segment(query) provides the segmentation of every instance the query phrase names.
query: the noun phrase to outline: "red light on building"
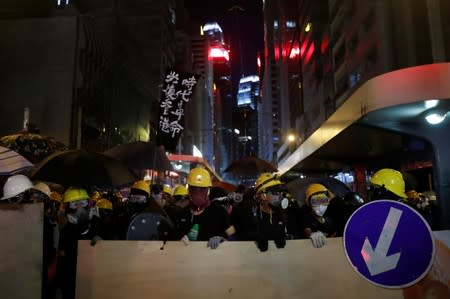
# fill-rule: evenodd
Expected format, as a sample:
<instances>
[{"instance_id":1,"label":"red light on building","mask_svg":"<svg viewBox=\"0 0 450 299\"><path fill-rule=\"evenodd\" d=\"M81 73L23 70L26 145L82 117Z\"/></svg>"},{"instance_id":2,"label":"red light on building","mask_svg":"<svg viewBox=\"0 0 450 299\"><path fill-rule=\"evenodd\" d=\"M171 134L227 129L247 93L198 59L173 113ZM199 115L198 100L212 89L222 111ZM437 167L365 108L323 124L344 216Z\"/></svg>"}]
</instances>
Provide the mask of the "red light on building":
<instances>
[{"instance_id":1,"label":"red light on building","mask_svg":"<svg viewBox=\"0 0 450 299\"><path fill-rule=\"evenodd\" d=\"M214 47L209 50L209 58L215 59L218 58L222 58L226 60L227 61L229 61L229 55L228 51L223 48Z\"/></svg>"},{"instance_id":2,"label":"red light on building","mask_svg":"<svg viewBox=\"0 0 450 299\"><path fill-rule=\"evenodd\" d=\"M261 68L261 60L259 56L259 53L257 59L257 64L258 68Z\"/></svg>"},{"instance_id":3,"label":"red light on building","mask_svg":"<svg viewBox=\"0 0 450 299\"><path fill-rule=\"evenodd\" d=\"M329 44L329 38L328 36L324 38L321 43L321 52L322 54L325 53L326 50Z\"/></svg>"},{"instance_id":4,"label":"red light on building","mask_svg":"<svg viewBox=\"0 0 450 299\"><path fill-rule=\"evenodd\" d=\"M311 58L314 52L315 48L314 43L311 43L311 45L309 47L304 60L304 64L307 64Z\"/></svg>"}]
</instances>

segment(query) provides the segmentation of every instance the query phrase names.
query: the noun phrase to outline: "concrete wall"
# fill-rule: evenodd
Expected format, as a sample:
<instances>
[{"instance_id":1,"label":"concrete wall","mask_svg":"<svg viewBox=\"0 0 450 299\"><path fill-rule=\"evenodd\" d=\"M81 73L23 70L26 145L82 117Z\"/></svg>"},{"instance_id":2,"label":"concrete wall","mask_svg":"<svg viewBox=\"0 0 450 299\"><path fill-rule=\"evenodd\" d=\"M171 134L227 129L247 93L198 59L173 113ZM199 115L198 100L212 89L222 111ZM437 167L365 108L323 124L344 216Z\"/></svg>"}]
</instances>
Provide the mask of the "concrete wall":
<instances>
[{"instance_id":1,"label":"concrete wall","mask_svg":"<svg viewBox=\"0 0 450 299\"><path fill-rule=\"evenodd\" d=\"M0 136L14 133L23 128L23 109L28 106L31 110L31 123L36 124L41 130L42 134L54 137L67 145L69 141L74 68L76 26L76 17L59 17L55 18L47 18L0 20Z\"/></svg>"}]
</instances>

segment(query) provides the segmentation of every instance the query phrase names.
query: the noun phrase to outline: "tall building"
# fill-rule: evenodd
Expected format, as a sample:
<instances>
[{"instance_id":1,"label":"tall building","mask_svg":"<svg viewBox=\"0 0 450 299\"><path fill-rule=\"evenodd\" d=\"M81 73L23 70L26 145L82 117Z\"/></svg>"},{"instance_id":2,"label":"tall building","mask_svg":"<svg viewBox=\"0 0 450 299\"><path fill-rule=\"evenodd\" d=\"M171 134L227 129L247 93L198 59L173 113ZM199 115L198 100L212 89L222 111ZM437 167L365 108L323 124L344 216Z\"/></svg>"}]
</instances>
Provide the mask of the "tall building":
<instances>
[{"instance_id":1,"label":"tall building","mask_svg":"<svg viewBox=\"0 0 450 299\"><path fill-rule=\"evenodd\" d=\"M257 119L257 113L256 109L260 98L260 81L258 76L253 75L251 76L246 76L241 78L239 82L237 94L237 100L236 117L237 115L236 127L239 131L239 135L238 137L236 158L243 158L247 156L257 156L258 148Z\"/></svg>"},{"instance_id":2,"label":"tall building","mask_svg":"<svg viewBox=\"0 0 450 299\"><path fill-rule=\"evenodd\" d=\"M2 41L2 48L9 52L9 60L2 71L6 75L10 66L9 84L5 85L3 94L15 102L8 109L16 110L5 120L4 133L16 131L13 118L20 118L24 107L31 107L31 121L37 123L43 134L53 136L67 144L98 150L103 150L116 144L130 141L151 139L155 134L158 120L160 84L166 68L175 64L175 1L147 1L143 0L111 2L97 0L89 1L40 1L42 5L36 5L26 0L21 0L6 4L7 9L0 9L0 13L4 13L2 29L5 36L13 34L14 38ZM45 40L49 42L44 47L41 42ZM24 91L22 83L29 87Z\"/></svg>"},{"instance_id":3,"label":"tall building","mask_svg":"<svg viewBox=\"0 0 450 299\"><path fill-rule=\"evenodd\" d=\"M194 24L189 32L193 59L193 72L201 76L196 86L196 90L190 103L186 107L185 131L183 134L183 144L185 144L185 153L191 154L194 144L202 153L203 157L209 164L214 165L214 132L213 128L214 120L214 95L213 88L214 82L212 61L208 59L209 41L202 33L201 24Z\"/></svg>"}]
</instances>

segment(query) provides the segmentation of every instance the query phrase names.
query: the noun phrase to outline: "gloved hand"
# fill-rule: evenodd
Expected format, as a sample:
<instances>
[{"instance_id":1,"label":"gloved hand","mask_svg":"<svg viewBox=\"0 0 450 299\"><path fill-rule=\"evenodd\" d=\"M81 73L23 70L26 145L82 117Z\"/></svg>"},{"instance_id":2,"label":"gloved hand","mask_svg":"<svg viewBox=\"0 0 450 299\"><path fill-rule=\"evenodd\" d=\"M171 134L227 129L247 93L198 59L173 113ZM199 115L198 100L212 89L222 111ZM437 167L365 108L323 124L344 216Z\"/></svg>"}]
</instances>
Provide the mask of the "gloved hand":
<instances>
[{"instance_id":1,"label":"gloved hand","mask_svg":"<svg viewBox=\"0 0 450 299\"><path fill-rule=\"evenodd\" d=\"M91 243L91 246L95 246L98 241L102 240L102 238L100 236L96 235L91 239L90 245Z\"/></svg>"},{"instance_id":2,"label":"gloved hand","mask_svg":"<svg viewBox=\"0 0 450 299\"><path fill-rule=\"evenodd\" d=\"M256 242L257 246L261 252L264 252L268 250L268 240L266 238L260 237L258 238L257 238Z\"/></svg>"},{"instance_id":3,"label":"gloved hand","mask_svg":"<svg viewBox=\"0 0 450 299\"><path fill-rule=\"evenodd\" d=\"M274 241L277 248L284 248L286 244L286 239L283 237L279 238L274 240Z\"/></svg>"},{"instance_id":4,"label":"gloved hand","mask_svg":"<svg viewBox=\"0 0 450 299\"><path fill-rule=\"evenodd\" d=\"M207 247L211 247L209 248L214 249L218 248L219 244L225 241L225 238L224 238L220 236L212 236L208 241Z\"/></svg>"},{"instance_id":5,"label":"gloved hand","mask_svg":"<svg viewBox=\"0 0 450 299\"><path fill-rule=\"evenodd\" d=\"M318 232L313 232L310 237L310 238L312 241L313 245L315 248L319 248L325 245L326 243L326 238L324 234L320 231L316 231Z\"/></svg>"}]
</instances>

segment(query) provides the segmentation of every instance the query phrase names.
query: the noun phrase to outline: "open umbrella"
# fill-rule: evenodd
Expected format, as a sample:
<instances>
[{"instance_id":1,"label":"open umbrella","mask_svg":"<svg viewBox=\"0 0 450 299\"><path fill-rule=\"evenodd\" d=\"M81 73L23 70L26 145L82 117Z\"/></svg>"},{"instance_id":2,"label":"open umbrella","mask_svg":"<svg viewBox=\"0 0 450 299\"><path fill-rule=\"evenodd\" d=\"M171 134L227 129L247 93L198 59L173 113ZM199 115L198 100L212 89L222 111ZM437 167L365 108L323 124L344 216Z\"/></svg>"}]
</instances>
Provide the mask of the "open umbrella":
<instances>
[{"instance_id":1,"label":"open umbrella","mask_svg":"<svg viewBox=\"0 0 450 299\"><path fill-rule=\"evenodd\" d=\"M21 172L30 168L34 166L31 162L16 152L8 148L0 146L0 175L10 175Z\"/></svg>"},{"instance_id":2,"label":"open umbrella","mask_svg":"<svg viewBox=\"0 0 450 299\"><path fill-rule=\"evenodd\" d=\"M135 142L119 145L112 148L104 152L105 155L109 156L121 161L123 163L129 168L141 170L147 169L164 170L172 170L171 164L162 146L157 146L156 143L139 141Z\"/></svg>"},{"instance_id":3,"label":"open umbrella","mask_svg":"<svg viewBox=\"0 0 450 299\"><path fill-rule=\"evenodd\" d=\"M291 194L297 201L301 205L303 205L305 201L305 192L308 186L313 183L318 183L323 185L336 196L341 196L342 198L346 194L351 191L347 185L340 181L334 178L328 177L309 177L302 179L295 179L285 184L287 188Z\"/></svg>"},{"instance_id":4,"label":"open umbrella","mask_svg":"<svg viewBox=\"0 0 450 299\"><path fill-rule=\"evenodd\" d=\"M58 151L63 151L68 149L68 147L62 143L55 140L54 138L32 133L18 133L16 134L4 136L0 138L0 146L8 147L23 156L31 162L36 164L41 161L45 158Z\"/></svg>"},{"instance_id":5,"label":"open umbrella","mask_svg":"<svg viewBox=\"0 0 450 299\"><path fill-rule=\"evenodd\" d=\"M57 183L66 187L71 186L95 187L104 188L110 188L126 186L132 183L137 179L131 171L119 161L115 159L96 152L90 152L83 150L70 150L68 151L55 153L40 163L36 169L31 174L32 179Z\"/></svg>"},{"instance_id":6,"label":"open umbrella","mask_svg":"<svg viewBox=\"0 0 450 299\"><path fill-rule=\"evenodd\" d=\"M237 175L256 175L265 172L277 172L277 168L270 163L262 159L252 156L240 159L233 162L224 170L224 172L231 173Z\"/></svg>"}]
</instances>

